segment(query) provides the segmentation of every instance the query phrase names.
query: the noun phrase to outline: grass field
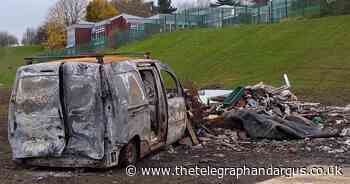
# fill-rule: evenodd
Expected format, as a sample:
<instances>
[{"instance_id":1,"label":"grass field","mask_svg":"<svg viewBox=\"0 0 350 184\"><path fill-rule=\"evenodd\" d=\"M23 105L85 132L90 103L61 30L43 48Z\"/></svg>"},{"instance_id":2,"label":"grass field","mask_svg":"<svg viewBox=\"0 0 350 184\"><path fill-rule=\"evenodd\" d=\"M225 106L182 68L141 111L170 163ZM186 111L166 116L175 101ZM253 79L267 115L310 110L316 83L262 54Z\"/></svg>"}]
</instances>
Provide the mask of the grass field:
<instances>
[{"instance_id":1,"label":"grass field","mask_svg":"<svg viewBox=\"0 0 350 184\"><path fill-rule=\"evenodd\" d=\"M281 85L283 72L288 74L297 95L315 100L319 100L326 103L350 103L350 57L350 16L343 16L308 20L290 21L272 25L266 25L231 27L223 29L200 29L161 34L145 41L133 44L120 50L125 51L150 51L154 57L172 66L182 80L194 80L199 87L219 85L225 88L233 88L239 85L245 85L254 84L261 81L274 85Z\"/></svg>"},{"instance_id":2,"label":"grass field","mask_svg":"<svg viewBox=\"0 0 350 184\"><path fill-rule=\"evenodd\" d=\"M272 25L266 25L231 27L220 29L198 29L161 34L142 42L136 43L120 49L122 51L148 51L152 52L153 57L171 65L181 80L193 80L199 87L218 86L225 88L233 88L240 85L248 85L257 83L261 81L274 85L282 85L282 73L287 73L298 96L306 97L310 99L333 104L350 104L350 55L350 15L307 20L289 21ZM45 50L41 47L20 47L0 49L0 83L9 89L14 79L16 68L23 64L23 57L35 55Z\"/></svg>"},{"instance_id":3,"label":"grass field","mask_svg":"<svg viewBox=\"0 0 350 184\"><path fill-rule=\"evenodd\" d=\"M32 56L41 52L44 50L42 47L34 46L30 47L26 47L6 48L0 48L0 84L5 88L10 88L14 80L16 69L20 66L24 64L24 62L23 58L26 57Z\"/></svg>"}]
</instances>

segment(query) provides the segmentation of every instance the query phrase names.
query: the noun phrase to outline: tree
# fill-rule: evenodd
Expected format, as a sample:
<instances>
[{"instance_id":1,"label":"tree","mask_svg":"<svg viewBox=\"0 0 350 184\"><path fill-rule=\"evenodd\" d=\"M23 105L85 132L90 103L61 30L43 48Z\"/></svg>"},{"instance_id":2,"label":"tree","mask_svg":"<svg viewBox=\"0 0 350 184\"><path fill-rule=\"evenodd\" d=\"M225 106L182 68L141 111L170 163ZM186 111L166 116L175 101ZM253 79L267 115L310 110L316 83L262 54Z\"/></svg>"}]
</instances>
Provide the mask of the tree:
<instances>
[{"instance_id":1,"label":"tree","mask_svg":"<svg viewBox=\"0 0 350 184\"><path fill-rule=\"evenodd\" d=\"M12 35L11 36L8 32L2 31L0 33L0 47L5 47L13 45L18 44L18 41L16 37Z\"/></svg>"},{"instance_id":2,"label":"tree","mask_svg":"<svg viewBox=\"0 0 350 184\"><path fill-rule=\"evenodd\" d=\"M158 0L158 9L159 13L168 14L170 14L176 11L178 9L173 7L172 8L171 1L172 0Z\"/></svg>"},{"instance_id":3,"label":"tree","mask_svg":"<svg viewBox=\"0 0 350 184\"><path fill-rule=\"evenodd\" d=\"M112 0L112 3L114 6L118 11L118 12L143 17L149 17L155 14L156 14L156 9L154 6L153 2L145 2L142 0Z\"/></svg>"},{"instance_id":4,"label":"tree","mask_svg":"<svg viewBox=\"0 0 350 184\"><path fill-rule=\"evenodd\" d=\"M9 32L1 31L0 34L0 47L6 47L14 45L17 45L18 43L18 39L14 36L8 33Z\"/></svg>"},{"instance_id":5,"label":"tree","mask_svg":"<svg viewBox=\"0 0 350 184\"><path fill-rule=\"evenodd\" d=\"M240 1L238 0L216 0L218 1L214 4L211 4L212 7L222 6L226 5L231 6L236 6L240 4Z\"/></svg>"},{"instance_id":6,"label":"tree","mask_svg":"<svg viewBox=\"0 0 350 184\"><path fill-rule=\"evenodd\" d=\"M36 44L45 44L47 42L48 38L48 34L47 33L48 29L48 25L49 24L45 23L44 24L38 27L36 31L36 38L35 40Z\"/></svg>"},{"instance_id":7,"label":"tree","mask_svg":"<svg viewBox=\"0 0 350 184\"><path fill-rule=\"evenodd\" d=\"M197 7L200 8L206 8L210 6L210 0L197 0L196 3Z\"/></svg>"},{"instance_id":8,"label":"tree","mask_svg":"<svg viewBox=\"0 0 350 184\"><path fill-rule=\"evenodd\" d=\"M195 8L206 8L210 7L210 0L197 0L195 1L179 1L176 5L178 6L176 6L178 10L183 10Z\"/></svg>"},{"instance_id":9,"label":"tree","mask_svg":"<svg viewBox=\"0 0 350 184\"><path fill-rule=\"evenodd\" d=\"M47 30L48 38L47 46L51 49L60 49L65 47L66 45L67 34L66 33L65 25L58 22L51 22L46 26L48 26Z\"/></svg>"},{"instance_id":10,"label":"tree","mask_svg":"<svg viewBox=\"0 0 350 184\"><path fill-rule=\"evenodd\" d=\"M67 27L69 26L77 23L84 17L88 1L89 0L59 0L49 11L49 22L59 22Z\"/></svg>"},{"instance_id":11,"label":"tree","mask_svg":"<svg viewBox=\"0 0 350 184\"><path fill-rule=\"evenodd\" d=\"M77 23L84 17L88 0L58 0L54 5L54 6L50 8L49 13L47 19L47 44L49 48L53 49L64 48L66 43L66 28L72 25ZM40 35L44 37L46 35Z\"/></svg>"},{"instance_id":12,"label":"tree","mask_svg":"<svg viewBox=\"0 0 350 184\"><path fill-rule=\"evenodd\" d=\"M337 2L337 10L338 10L337 14L340 15L340 14L343 15L350 14L350 1L348 0L341 0Z\"/></svg>"},{"instance_id":13,"label":"tree","mask_svg":"<svg viewBox=\"0 0 350 184\"><path fill-rule=\"evenodd\" d=\"M337 15L341 15L350 14L350 1L348 0L322 0L321 5L321 16Z\"/></svg>"},{"instance_id":14,"label":"tree","mask_svg":"<svg viewBox=\"0 0 350 184\"><path fill-rule=\"evenodd\" d=\"M33 28L27 28L24 34L23 33L23 37L21 43L24 45L33 45L37 43L36 40L36 36L37 34L35 29Z\"/></svg>"},{"instance_id":15,"label":"tree","mask_svg":"<svg viewBox=\"0 0 350 184\"><path fill-rule=\"evenodd\" d=\"M47 25L46 23L40 26L36 29L32 28L27 28L23 36L21 43L24 45L37 45L44 44L46 43L48 38L47 31Z\"/></svg>"},{"instance_id":16,"label":"tree","mask_svg":"<svg viewBox=\"0 0 350 184\"><path fill-rule=\"evenodd\" d=\"M179 1L179 3L177 3L177 9L181 11L182 10L190 9L195 8L197 8L197 3L194 1Z\"/></svg>"},{"instance_id":17,"label":"tree","mask_svg":"<svg viewBox=\"0 0 350 184\"><path fill-rule=\"evenodd\" d=\"M104 20L118 15L119 13L115 7L109 2L106 0L92 0L88 5L86 11L86 20L92 22L96 22Z\"/></svg>"}]
</instances>

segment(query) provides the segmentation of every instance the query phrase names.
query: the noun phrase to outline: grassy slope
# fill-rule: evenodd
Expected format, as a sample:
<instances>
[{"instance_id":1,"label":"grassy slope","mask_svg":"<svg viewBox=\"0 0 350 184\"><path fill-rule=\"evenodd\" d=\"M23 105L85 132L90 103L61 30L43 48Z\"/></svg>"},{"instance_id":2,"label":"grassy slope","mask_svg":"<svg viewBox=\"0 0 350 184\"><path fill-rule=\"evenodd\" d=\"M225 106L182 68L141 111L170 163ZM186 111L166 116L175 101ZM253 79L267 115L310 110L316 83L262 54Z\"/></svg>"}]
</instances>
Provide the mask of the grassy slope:
<instances>
[{"instance_id":1,"label":"grassy slope","mask_svg":"<svg viewBox=\"0 0 350 184\"><path fill-rule=\"evenodd\" d=\"M1 87L10 88L13 82L15 75L16 69L20 66L24 64L24 62L23 58L35 55L43 51L43 47L34 46L32 47L26 47L6 48L0 48L0 82L3 86Z\"/></svg>"},{"instance_id":2,"label":"grassy slope","mask_svg":"<svg viewBox=\"0 0 350 184\"><path fill-rule=\"evenodd\" d=\"M151 51L153 56L172 66L182 80L193 80L201 87L217 84L227 88L243 85L253 84L262 81L269 84L278 85L282 84L282 76L284 72L288 74L296 92L300 96L308 96L327 103L350 103L350 57L350 16L343 16L309 20L285 22L281 24L233 27L222 29L201 29L162 34L145 41L131 45L120 50L127 51Z\"/></svg>"}]
</instances>

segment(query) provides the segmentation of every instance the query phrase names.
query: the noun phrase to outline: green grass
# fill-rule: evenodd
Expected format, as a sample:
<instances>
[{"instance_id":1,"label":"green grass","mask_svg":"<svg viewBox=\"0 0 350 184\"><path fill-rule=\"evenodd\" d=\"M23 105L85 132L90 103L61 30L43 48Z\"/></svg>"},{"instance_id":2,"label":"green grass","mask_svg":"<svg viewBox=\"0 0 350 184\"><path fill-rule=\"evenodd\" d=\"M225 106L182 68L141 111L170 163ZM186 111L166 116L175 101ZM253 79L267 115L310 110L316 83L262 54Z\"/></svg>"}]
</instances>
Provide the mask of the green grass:
<instances>
[{"instance_id":1,"label":"green grass","mask_svg":"<svg viewBox=\"0 0 350 184\"><path fill-rule=\"evenodd\" d=\"M161 34L142 42L136 43L120 49L122 51L150 51L153 57L171 65L181 80L192 80L200 87L219 85L225 88L233 88L239 85L248 85L257 83L261 81L274 85L282 85L282 73L287 73L292 83L295 92L300 96L327 103L350 103L350 16L340 16L309 20L289 21L272 25L266 25L231 27L220 29L200 29Z\"/></svg>"},{"instance_id":2,"label":"green grass","mask_svg":"<svg viewBox=\"0 0 350 184\"><path fill-rule=\"evenodd\" d=\"M250 85L262 81L266 83L278 86L282 84L282 73L287 73L292 83L294 91L300 96L327 103L336 104L340 103L345 104L350 103L350 16L339 16L308 20L288 21L279 24L250 26L232 27L221 29L200 29L161 34L142 42L136 43L120 49L122 51L151 51L154 58L160 59L162 62L170 64L182 81L192 80L200 87L219 85L225 88L232 88L242 85ZM16 48L0 48L0 82L5 88L10 88L14 79L17 67L23 65L23 57L35 55L44 51L43 47L20 47Z\"/></svg>"},{"instance_id":3,"label":"green grass","mask_svg":"<svg viewBox=\"0 0 350 184\"><path fill-rule=\"evenodd\" d=\"M33 56L40 53L44 51L43 47L36 46L33 46L29 47L24 47L4 48L0 48L0 81L1 87L6 88L10 88L14 80L17 68L22 65L24 64L24 62L23 58L26 57Z\"/></svg>"}]
</instances>

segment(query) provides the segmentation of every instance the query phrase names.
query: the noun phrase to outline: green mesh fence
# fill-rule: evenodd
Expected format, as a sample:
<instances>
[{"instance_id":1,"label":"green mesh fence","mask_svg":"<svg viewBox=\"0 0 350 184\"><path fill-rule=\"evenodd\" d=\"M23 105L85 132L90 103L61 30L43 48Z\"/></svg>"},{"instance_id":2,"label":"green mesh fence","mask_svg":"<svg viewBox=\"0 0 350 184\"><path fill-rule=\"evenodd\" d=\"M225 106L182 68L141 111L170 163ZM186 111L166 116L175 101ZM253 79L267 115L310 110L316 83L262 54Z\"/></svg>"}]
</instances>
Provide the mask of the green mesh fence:
<instances>
[{"instance_id":1,"label":"green mesh fence","mask_svg":"<svg viewBox=\"0 0 350 184\"><path fill-rule=\"evenodd\" d=\"M229 7L229 6L213 8L193 8L184 10L174 14L160 14L155 17L145 19L142 29L131 29L126 32L115 32L111 38L101 38L94 40L89 44L75 48L47 52L47 55L72 55L98 52L107 48L118 48L134 42L143 40L157 33L178 31L182 29L203 28L221 28L226 26L230 26L244 24L266 24L277 23L286 19L298 17L304 17L309 18L332 15L350 14L350 0L273 0L265 4L250 6L243 6Z\"/></svg>"}]
</instances>

